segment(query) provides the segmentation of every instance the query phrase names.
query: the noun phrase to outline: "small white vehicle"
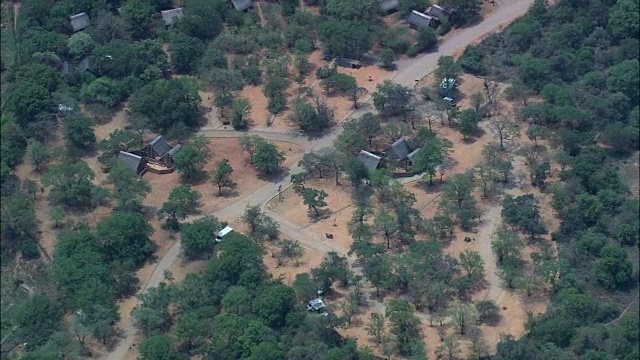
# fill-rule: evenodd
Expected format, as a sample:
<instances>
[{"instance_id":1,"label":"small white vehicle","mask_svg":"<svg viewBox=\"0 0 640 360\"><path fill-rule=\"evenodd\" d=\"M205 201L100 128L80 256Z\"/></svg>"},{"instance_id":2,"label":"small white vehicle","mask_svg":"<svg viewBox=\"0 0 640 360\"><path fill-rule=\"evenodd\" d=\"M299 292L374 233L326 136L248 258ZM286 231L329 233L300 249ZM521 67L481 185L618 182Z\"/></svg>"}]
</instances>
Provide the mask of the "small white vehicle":
<instances>
[{"instance_id":1,"label":"small white vehicle","mask_svg":"<svg viewBox=\"0 0 640 360\"><path fill-rule=\"evenodd\" d=\"M226 226L225 228L219 231L215 239L216 244L217 243L220 243L222 240L224 236L233 231L233 228L229 227L231 226Z\"/></svg>"},{"instance_id":2,"label":"small white vehicle","mask_svg":"<svg viewBox=\"0 0 640 360\"><path fill-rule=\"evenodd\" d=\"M320 312L324 312L324 310L323 310L326 306L324 302L319 298L317 298L308 302L307 307L308 310L311 311Z\"/></svg>"},{"instance_id":3,"label":"small white vehicle","mask_svg":"<svg viewBox=\"0 0 640 360\"><path fill-rule=\"evenodd\" d=\"M443 100L447 101L450 105L454 106L456 105L455 100L450 97L443 97Z\"/></svg>"}]
</instances>

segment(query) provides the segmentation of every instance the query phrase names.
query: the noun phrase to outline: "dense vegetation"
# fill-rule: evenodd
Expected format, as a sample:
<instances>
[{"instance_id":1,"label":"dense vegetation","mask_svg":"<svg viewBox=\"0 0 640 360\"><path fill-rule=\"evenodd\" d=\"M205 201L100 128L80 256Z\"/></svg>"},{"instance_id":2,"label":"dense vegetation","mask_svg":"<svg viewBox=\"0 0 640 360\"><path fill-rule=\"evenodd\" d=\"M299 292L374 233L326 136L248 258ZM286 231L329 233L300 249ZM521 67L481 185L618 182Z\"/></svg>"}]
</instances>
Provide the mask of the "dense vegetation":
<instances>
[{"instance_id":1,"label":"dense vegetation","mask_svg":"<svg viewBox=\"0 0 640 360\"><path fill-rule=\"evenodd\" d=\"M553 205L561 222L560 229L551 235L559 247L559 277L553 284L552 304L546 314L528 319L526 336L519 340L505 338L499 345L496 359L573 358L577 356L587 359L638 359L638 316L636 304L623 316L613 322L637 293L638 223L638 199L632 197L618 175L619 158L638 150L639 118L638 101L639 63L639 22L637 2L619 0L615 1L560 1L549 10L543 1L536 1L527 15L510 26L505 32L491 36L479 45L468 47L459 61L465 71L495 79L514 79L506 95L523 102L516 116L543 132L545 137L558 147L553 159L561 166L560 180L545 189L553 195ZM541 229L532 216L521 210L502 215L532 235ZM549 162L548 154L525 154L533 163L534 177L536 163ZM512 204L529 200L506 199L505 209ZM533 94L542 96L542 102L526 101ZM536 139L539 134L531 132L530 138Z\"/></svg>"},{"instance_id":2,"label":"dense vegetation","mask_svg":"<svg viewBox=\"0 0 640 360\"><path fill-rule=\"evenodd\" d=\"M211 216L180 223L197 210L202 195L188 184L208 178L221 194L232 185L230 164L222 158L209 175L204 170L208 152L204 138L189 136L202 122L203 110L198 90L212 87L215 97L209 100L236 129L247 129L252 106L237 94L246 85L261 85L274 115L291 106L290 121L303 131L320 132L333 125L334 113L320 96L287 104L285 92L290 83L289 64L294 64L297 82L302 83L309 70L308 56L321 40L326 56L360 58L375 48L384 68L393 69L393 54L430 51L450 25L418 31L416 44L407 41L406 29L382 27L377 0L306 0L320 9L320 16L298 9L298 1L287 0L263 5L264 27L256 11L238 12L226 0L184 0L184 18L168 28L152 15L172 7L170 1L130 0L125 2L21 1L12 59L2 56L2 77L9 85L2 99L0 179L2 204L0 256L10 264L16 256L28 260L47 256L41 245L35 205L47 188L48 216L57 232L57 246L46 270L38 274L48 283L4 313L14 331L2 351L26 342L24 359L90 356L85 339L109 342L119 316L116 301L137 291L135 271L153 255L151 216L162 218L166 229L180 232L186 258L208 260L206 272L146 291L132 315L145 340L139 346L140 359L180 359L199 354L207 359L373 359L371 348L357 349L355 339L340 337L335 328L348 325L364 303L363 280L369 280L378 295L398 294L383 314L373 314L365 329L385 356L397 354L423 360L426 352L414 311L425 311L431 324L450 319L458 334L474 341L473 356L484 357L477 322L496 322L498 310L494 302L466 303L484 279L484 262L477 251L464 251L457 260L443 251L454 228L474 230L479 214L473 190L480 185L484 199L490 197L496 183L509 183L513 168L503 143L516 133L510 118L493 119L487 127L497 134L500 144L484 148L484 161L470 172L447 178L435 217L425 220L414 206L417 200L384 170L371 172L352 157L363 149L377 151L403 136L419 151L410 169L422 173L431 185L452 144L431 130L433 120L455 127L466 139L475 137L487 108L499 109L495 81L512 81L505 95L521 104L513 117L528 124L527 135L536 145L521 149L531 173L531 184L550 194L562 226L551 235L560 250L556 260L550 247L539 246L531 256L534 270L525 269L521 233L531 244L548 231L541 219L538 200L531 195L504 198L502 217L506 225L495 231L492 248L498 260L499 276L507 288L525 290L528 296L545 286L554 292L547 313L528 317L526 335L517 340L506 336L499 344L496 359L638 359L639 323L635 306L621 314L637 292L638 270L639 204L617 174L620 162L637 151L640 123L638 4L635 0L561 0L552 7L537 0L527 14L504 31L466 49L457 62L450 56L440 58L435 73L437 84L454 84L421 92L432 107L424 107L409 88L388 81L379 84L371 98L380 116L369 113L347 122L334 147L306 154L300 162L305 171L291 176L311 216L321 216L328 193L305 186L305 179L347 176L353 185L356 208L348 225L361 276L354 275L346 258L330 251L319 267L298 275L291 286L267 275L262 261L264 241L271 241L278 264L301 258L305 249L294 239L278 239L278 224L255 208L247 208L243 219L250 228L250 238L233 233L219 246L213 242L214 229L226 224ZM113 160L120 150L138 149L147 130L187 141L174 160L182 180L157 212L150 214L142 203L151 190L149 183ZM277 175L285 158L275 145L259 137L246 134L239 143L261 177ZM366 93L351 77L324 66L315 73L327 94L347 96L355 108ZM460 110L441 99L455 93L461 71L484 77L487 95L472 98L472 108ZM304 305L320 291L330 292L335 283L347 292L343 300L324 317L307 312ZM92 126L111 117L127 100L129 128L117 130L98 143ZM480 3L470 0L442 1L456 11L451 24L467 24L477 16ZM101 149L99 160L109 172L104 184L95 184L96 175L83 158ZM92 26L74 35L67 17L85 11ZM42 181L17 178L15 167L26 160ZM59 74L64 61L76 66L90 55L91 70ZM454 335L442 337L437 354L455 353L457 341ZM93 226L66 217L83 218L99 207L107 214ZM426 7L424 0L399 1L402 13ZM560 182L548 182L552 164L560 166ZM538 146L538 139L547 139L556 150ZM421 117L428 117L429 128L416 126ZM17 279L9 285L16 291L23 280ZM196 75L195 80L170 75ZM402 165L390 158L391 167Z\"/></svg>"}]
</instances>

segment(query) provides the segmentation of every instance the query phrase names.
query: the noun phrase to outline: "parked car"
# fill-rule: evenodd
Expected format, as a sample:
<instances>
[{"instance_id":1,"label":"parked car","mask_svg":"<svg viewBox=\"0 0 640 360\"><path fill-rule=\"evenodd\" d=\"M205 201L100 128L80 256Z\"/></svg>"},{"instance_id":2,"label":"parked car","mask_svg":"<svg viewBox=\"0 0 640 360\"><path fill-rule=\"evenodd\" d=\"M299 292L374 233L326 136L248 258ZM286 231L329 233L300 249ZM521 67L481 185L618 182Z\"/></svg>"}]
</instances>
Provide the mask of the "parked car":
<instances>
[{"instance_id":1,"label":"parked car","mask_svg":"<svg viewBox=\"0 0 640 360\"><path fill-rule=\"evenodd\" d=\"M308 302L307 307L308 311L321 312L325 312L326 305L321 298L317 298Z\"/></svg>"},{"instance_id":2,"label":"parked car","mask_svg":"<svg viewBox=\"0 0 640 360\"><path fill-rule=\"evenodd\" d=\"M447 101L451 106L457 106L455 100L453 98L449 97L443 97L443 100Z\"/></svg>"},{"instance_id":3,"label":"parked car","mask_svg":"<svg viewBox=\"0 0 640 360\"><path fill-rule=\"evenodd\" d=\"M233 231L233 228L229 227L231 226L226 226L225 228L219 231L215 239L216 244L217 243L220 243L222 240L224 236Z\"/></svg>"}]
</instances>

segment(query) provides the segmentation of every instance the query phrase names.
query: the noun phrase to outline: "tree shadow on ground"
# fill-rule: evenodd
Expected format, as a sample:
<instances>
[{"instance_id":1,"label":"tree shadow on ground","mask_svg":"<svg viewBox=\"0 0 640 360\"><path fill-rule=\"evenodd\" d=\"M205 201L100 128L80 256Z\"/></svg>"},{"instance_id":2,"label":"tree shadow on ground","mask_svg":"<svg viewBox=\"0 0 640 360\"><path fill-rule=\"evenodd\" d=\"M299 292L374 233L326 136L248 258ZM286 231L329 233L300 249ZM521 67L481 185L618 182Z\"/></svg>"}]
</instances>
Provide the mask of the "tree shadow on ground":
<instances>
[{"instance_id":1,"label":"tree shadow on ground","mask_svg":"<svg viewBox=\"0 0 640 360\"><path fill-rule=\"evenodd\" d=\"M276 183L284 181L290 174L290 169L281 167L279 169L271 173L267 174L258 174L257 177L262 180L274 183Z\"/></svg>"},{"instance_id":2,"label":"tree shadow on ground","mask_svg":"<svg viewBox=\"0 0 640 360\"><path fill-rule=\"evenodd\" d=\"M309 218L310 223L314 224L323 220L329 219L333 213L334 212L330 209L324 208L326 209L318 209L318 214L313 210L311 209L307 210L307 214Z\"/></svg>"},{"instance_id":3,"label":"tree shadow on ground","mask_svg":"<svg viewBox=\"0 0 640 360\"><path fill-rule=\"evenodd\" d=\"M437 176L434 176L433 183L434 184L430 184L428 178L419 180L418 181L415 186L417 188L421 190L425 193L427 194L440 193L445 182L441 182Z\"/></svg>"}]
</instances>

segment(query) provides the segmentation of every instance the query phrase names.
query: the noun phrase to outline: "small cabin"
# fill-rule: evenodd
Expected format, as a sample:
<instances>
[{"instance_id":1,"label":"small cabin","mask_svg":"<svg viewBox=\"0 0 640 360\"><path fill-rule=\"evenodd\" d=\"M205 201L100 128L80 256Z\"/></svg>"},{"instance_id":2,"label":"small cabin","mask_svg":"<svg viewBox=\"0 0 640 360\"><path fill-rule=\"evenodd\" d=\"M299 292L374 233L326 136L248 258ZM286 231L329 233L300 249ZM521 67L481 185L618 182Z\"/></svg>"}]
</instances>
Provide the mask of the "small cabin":
<instances>
[{"instance_id":1,"label":"small cabin","mask_svg":"<svg viewBox=\"0 0 640 360\"><path fill-rule=\"evenodd\" d=\"M183 17L183 9L181 8L177 8L173 9L161 11L161 15L165 25L168 26L172 25Z\"/></svg>"},{"instance_id":2,"label":"small cabin","mask_svg":"<svg viewBox=\"0 0 640 360\"><path fill-rule=\"evenodd\" d=\"M233 231L233 228L229 227L231 226L226 226L226 227L218 232L216 238L215 237L215 242L220 243L226 235Z\"/></svg>"},{"instance_id":3,"label":"small cabin","mask_svg":"<svg viewBox=\"0 0 640 360\"><path fill-rule=\"evenodd\" d=\"M399 0L380 0L379 4L380 12L384 15L388 15L397 11L398 11L399 5Z\"/></svg>"},{"instance_id":4,"label":"small cabin","mask_svg":"<svg viewBox=\"0 0 640 360\"><path fill-rule=\"evenodd\" d=\"M146 169L146 160L142 156L131 153L130 152L120 151L118 155L118 161L122 163L127 167L133 171L139 176L142 176Z\"/></svg>"},{"instance_id":5,"label":"small cabin","mask_svg":"<svg viewBox=\"0 0 640 360\"><path fill-rule=\"evenodd\" d=\"M356 60L344 58L339 58L337 59L336 60L336 64L339 66L348 68L353 69L358 69L362 67L362 62Z\"/></svg>"},{"instance_id":6,"label":"small cabin","mask_svg":"<svg viewBox=\"0 0 640 360\"><path fill-rule=\"evenodd\" d=\"M308 310L311 311L318 312L325 308L326 308L326 304L321 299L317 298L308 302L307 307Z\"/></svg>"},{"instance_id":7,"label":"small cabin","mask_svg":"<svg viewBox=\"0 0 640 360\"><path fill-rule=\"evenodd\" d=\"M249 9L253 6L253 4L252 0L232 0L232 3L234 7L237 11L245 11Z\"/></svg>"},{"instance_id":8,"label":"small cabin","mask_svg":"<svg viewBox=\"0 0 640 360\"><path fill-rule=\"evenodd\" d=\"M428 11L428 15L436 18L441 22L448 22L450 21L451 11L447 9L436 4L435 4L430 7Z\"/></svg>"},{"instance_id":9,"label":"small cabin","mask_svg":"<svg viewBox=\"0 0 640 360\"><path fill-rule=\"evenodd\" d=\"M414 29L425 27L437 28L439 25L439 20L432 16L413 10L407 19L408 22L411 28Z\"/></svg>"},{"instance_id":10,"label":"small cabin","mask_svg":"<svg viewBox=\"0 0 640 360\"><path fill-rule=\"evenodd\" d=\"M363 164L368 171L371 172L377 169L379 166L382 159L381 157L364 150L361 150L359 155L357 157L358 160L363 163Z\"/></svg>"},{"instance_id":11,"label":"small cabin","mask_svg":"<svg viewBox=\"0 0 640 360\"><path fill-rule=\"evenodd\" d=\"M90 25L90 19L88 15L83 12L78 14L70 16L70 23L72 27L74 32L80 31L85 29L86 28Z\"/></svg>"}]
</instances>

